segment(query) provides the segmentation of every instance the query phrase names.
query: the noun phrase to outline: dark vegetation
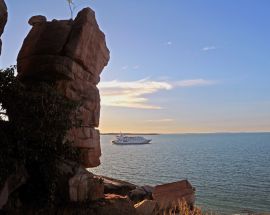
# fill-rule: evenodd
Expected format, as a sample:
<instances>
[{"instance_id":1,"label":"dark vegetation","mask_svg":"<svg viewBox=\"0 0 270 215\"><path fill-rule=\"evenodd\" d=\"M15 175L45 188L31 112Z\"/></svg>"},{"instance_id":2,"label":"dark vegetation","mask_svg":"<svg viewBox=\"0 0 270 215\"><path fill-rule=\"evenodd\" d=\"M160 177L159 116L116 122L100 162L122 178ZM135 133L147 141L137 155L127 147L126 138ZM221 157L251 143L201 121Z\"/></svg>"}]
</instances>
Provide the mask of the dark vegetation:
<instances>
[{"instance_id":1,"label":"dark vegetation","mask_svg":"<svg viewBox=\"0 0 270 215\"><path fill-rule=\"evenodd\" d=\"M14 75L17 67L13 66L4 70L0 70L0 106L1 104L0 124L0 189L9 175L17 168L18 164L25 167L29 175L29 179L31 182L24 186L24 193L32 198L31 201L38 199L38 203L54 203L55 201L57 186L57 179L60 173L57 164L62 160L78 160L79 154L77 150L71 147L71 143L65 139L65 135L68 129L72 126L71 121L71 111L76 108L76 104L58 93L54 88L54 83L36 82L26 84L22 82Z\"/></svg>"}]
</instances>

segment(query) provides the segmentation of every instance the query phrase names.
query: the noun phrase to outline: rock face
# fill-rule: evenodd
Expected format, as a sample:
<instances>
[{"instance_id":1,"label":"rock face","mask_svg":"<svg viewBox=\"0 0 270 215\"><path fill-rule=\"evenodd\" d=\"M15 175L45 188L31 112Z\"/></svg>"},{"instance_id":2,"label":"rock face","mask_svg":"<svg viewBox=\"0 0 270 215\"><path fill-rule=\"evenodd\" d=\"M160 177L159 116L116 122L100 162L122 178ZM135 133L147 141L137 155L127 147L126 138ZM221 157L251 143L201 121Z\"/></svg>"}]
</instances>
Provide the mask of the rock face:
<instances>
[{"instance_id":1,"label":"rock face","mask_svg":"<svg viewBox=\"0 0 270 215\"><path fill-rule=\"evenodd\" d=\"M194 208L193 207L195 200L195 190L189 182L188 180L183 180L181 181L176 182L155 186L155 187L152 194L154 200L158 202L160 208L162 209L173 208L173 206L178 204L179 201L185 201L190 208Z\"/></svg>"},{"instance_id":2,"label":"rock face","mask_svg":"<svg viewBox=\"0 0 270 215\"><path fill-rule=\"evenodd\" d=\"M70 179L69 180L69 185L70 189L69 190L70 196L70 200L74 202L77 202L92 201L104 198L104 185L101 179L99 180L98 178L94 178L93 174L87 171L83 171L85 172L78 173Z\"/></svg>"},{"instance_id":3,"label":"rock face","mask_svg":"<svg viewBox=\"0 0 270 215\"><path fill-rule=\"evenodd\" d=\"M143 201L134 205L135 208L138 213L138 214L143 215L155 215L160 213L158 213L159 211L159 207L157 202L153 200L143 200Z\"/></svg>"},{"instance_id":4,"label":"rock face","mask_svg":"<svg viewBox=\"0 0 270 215\"><path fill-rule=\"evenodd\" d=\"M137 188L137 186L131 183L124 181L107 177L105 176L98 176L103 180L104 186L104 193L107 194L115 194L122 195L124 196L129 194L129 192Z\"/></svg>"},{"instance_id":5,"label":"rock face","mask_svg":"<svg viewBox=\"0 0 270 215\"><path fill-rule=\"evenodd\" d=\"M53 81L57 90L70 99L76 101L80 104L78 108L72 117L74 124L79 124L79 126L73 127L66 137L74 143L74 147L78 147L81 151L81 164L85 167L97 167L100 163L99 158L101 155L99 131L95 128L99 126L100 102L99 90L96 86L100 79L100 74L109 61L109 51L107 48L104 35L99 28L95 18L95 13L90 8L86 8L79 12L75 20L58 20L46 21L46 17L40 16L35 16L29 19L29 23L33 26L25 40L17 58L18 76L21 80L32 81Z\"/></svg>"},{"instance_id":6,"label":"rock face","mask_svg":"<svg viewBox=\"0 0 270 215\"><path fill-rule=\"evenodd\" d=\"M16 171L8 177L3 186L0 190L0 211L2 208L7 202L10 194L23 184L25 183L28 178L28 174L26 170L23 166L19 165L16 166Z\"/></svg>"},{"instance_id":7,"label":"rock face","mask_svg":"<svg viewBox=\"0 0 270 215\"><path fill-rule=\"evenodd\" d=\"M0 0L0 38L4 30L4 28L6 24L8 15L7 10L6 4L5 4L4 0ZM2 44L1 37L0 39L0 56L1 54L1 50Z\"/></svg>"},{"instance_id":8,"label":"rock face","mask_svg":"<svg viewBox=\"0 0 270 215\"><path fill-rule=\"evenodd\" d=\"M139 187L138 187L135 189L131 191L130 191L128 195L131 200L136 203L146 199L150 200L152 199L152 195L154 188L150 186L146 185L145 186Z\"/></svg>"}]
</instances>

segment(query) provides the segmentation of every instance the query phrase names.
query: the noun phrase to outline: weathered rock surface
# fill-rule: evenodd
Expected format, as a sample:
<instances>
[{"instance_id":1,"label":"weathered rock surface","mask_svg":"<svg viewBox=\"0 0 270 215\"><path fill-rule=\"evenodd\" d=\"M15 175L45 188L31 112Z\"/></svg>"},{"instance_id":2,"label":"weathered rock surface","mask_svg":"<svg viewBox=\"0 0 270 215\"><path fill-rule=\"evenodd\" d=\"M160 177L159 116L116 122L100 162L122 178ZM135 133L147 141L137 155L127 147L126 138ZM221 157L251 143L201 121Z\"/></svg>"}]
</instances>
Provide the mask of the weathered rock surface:
<instances>
[{"instance_id":1,"label":"weathered rock surface","mask_svg":"<svg viewBox=\"0 0 270 215\"><path fill-rule=\"evenodd\" d=\"M34 81L53 81L57 90L71 100L76 101L80 104L78 108L74 113L72 117L74 124L80 123L79 127L75 127L70 130L67 135L68 139L74 142L74 147L78 147L81 151L81 164L85 167L97 167L100 163L99 159L101 155L99 130L94 129L99 126L100 106L100 97L98 89L96 86L100 79L99 75L109 60L109 51L107 48L104 35L99 28L95 18L95 13L90 8L86 8L79 12L75 20L58 20L46 21L46 17L42 16L35 16L29 19L29 24L33 26L31 30L25 39L17 58L18 76L21 80Z\"/></svg>"},{"instance_id":2,"label":"weathered rock surface","mask_svg":"<svg viewBox=\"0 0 270 215\"><path fill-rule=\"evenodd\" d=\"M138 214L143 215L157 215L159 211L159 207L157 202L153 200L143 200L143 201L136 204L134 206Z\"/></svg>"},{"instance_id":3,"label":"weathered rock surface","mask_svg":"<svg viewBox=\"0 0 270 215\"><path fill-rule=\"evenodd\" d=\"M138 187L135 189L131 191L130 191L128 195L131 200L136 203L146 199L151 200L152 198L152 193L154 189L154 187L146 185L144 185L146 186Z\"/></svg>"},{"instance_id":4,"label":"weathered rock surface","mask_svg":"<svg viewBox=\"0 0 270 215\"><path fill-rule=\"evenodd\" d=\"M82 172L78 172L76 175L69 179L69 192L70 200L76 202L81 202L98 200L99 199L104 198L104 185L101 179L95 178L90 172L84 171Z\"/></svg>"},{"instance_id":5,"label":"weathered rock surface","mask_svg":"<svg viewBox=\"0 0 270 215\"><path fill-rule=\"evenodd\" d=\"M188 205L191 209L192 208L195 201L195 190L190 183L186 180L176 182L160 185L155 186L154 190L152 194L154 200L158 202L160 209L164 209L165 210L169 208L173 208L173 206L178 204L179 201L185 201Z\"/></svg>"},{"instance_id":6,"label":"weathered rock surface","mask_svg":"<svg viewBox=\"0 0 270 215\"><path fill-rule=\"evenodd\" d=\"M1 51L2 45L1 36L4 30L4 28L6 24L8 16L7 8L5 3L4 0L0 0L0 54L1 56Z\"/></svg>"},{"instance_id":7,"label":"weathered rock surface","mask_svg":"<svg viewBox=\"0 0 270 215\"><path fill-rule=\"evenodd\" d=\"M131 183L116 179L111 178L104 176L100 176L98 177L102 178L104 185L104 193L107 194L113 194L124 195L124 196L129 194L129 192L137 188L137 186Z\"/></svg>"},{"instance_id":8,"label":"weathered rock surface","mask_svg":"<svg viewBox=\"0 0 270 215\"><path fill-rule=\"evenodd\" d=\"M104 214L127 215L136 215L137 213L134 207L132 202L126 197L120 196L121 195L109 194L105 194L105 200L110 203L105 207L102 207L98 210L100 210L100 214ZM97 214L99 214L98 212Z\"/></svg>"}]
</instances>

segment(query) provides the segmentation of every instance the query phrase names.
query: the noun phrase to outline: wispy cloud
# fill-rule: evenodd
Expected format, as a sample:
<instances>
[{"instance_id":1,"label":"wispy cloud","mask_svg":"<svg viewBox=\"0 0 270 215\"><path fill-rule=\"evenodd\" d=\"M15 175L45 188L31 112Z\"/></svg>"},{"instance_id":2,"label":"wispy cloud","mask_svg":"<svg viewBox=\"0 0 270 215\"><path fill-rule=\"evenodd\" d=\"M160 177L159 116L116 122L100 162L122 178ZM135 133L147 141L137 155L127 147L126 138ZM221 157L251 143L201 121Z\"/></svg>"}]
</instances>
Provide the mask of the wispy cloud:
<instances>
[{"instance_id":1,"label":"wispy cloud","mask_svg":"<svg viewBox=\"0 0 270 215\"><path fill-rule=\"evenodd\" d=\"M201 86L212 85L217 83L217 81L210 80L200 79L192 79L190 80L183 80L175 82L174 83L175 86L178 87L192 87Z\"/></svg>"},{"instance_id":2,"label":"wispy cloud","mask_svg":"<svg viewBox=\"0 0 270 215\"><path fill-rule=\"evenodd\" d=\"M172 46L172 42L170 41L169 40L166 44L170 46L171 44Z\"/></svg>"},{"instance_id":3,"label":"wispy cloud","mask_svg":"<svg viewBox=\"0 0 270 215\"><path fill-rule=\"evenodd\" d=\"M131 108L154 109L161 109L162 107L155 105L150 104L146 96L147 95L156 93L163 90L170 90L177 87L190 87L210 85L217 83L214 81L202 79L183 80L174 82L162 81L154 81L147 78L139 80L133 81L120 81L116 80L103 82L99 83L99 87L101 95L101 104L105 106L126 107Z\"/></svg>"},{"instance_id":4,"label":"wispy cloud","mask_svg":"<svg viewBox=\"0 0 270 215\"><path fill-rule=\"evenodd\" d=\"M128 65L125 65L121 67L121 70L127 70L128 69Z\"/></svg>"},{"instance_id":5,"label":"wispy cloud","mask_svg":"<svg viewBox=\"0 0 270 215\"><path fill-rule=\"evenodd\" d=\"M152 123L161 122L172 122L175 120L170 118L165 118L163 119L154 119L146 120L146 122L154 122Z\"/></svg>"},{"instance_id":6,"label":"wispy cloud","mask_svg":"<svg viewBox=\"0 0 270 215\"><path fill-rule=\"evenodd\" d=\"M215 50L218 48L215 46L207 46L205 47L204 47L200 50L204 51L208 51Z\"/></svg>"},{"instance_id":7,"label":"wispy cloud","mask_svg":"<svg viewBox=\"0 0 270 215\"><path fill-rule=\"evenodd\" d=\"M145 95L154 93L161 90L168 90L172 88L170 84L165 82L151 81L147 79L141 79L143 80L131 81L130 82L124 81L112 80L114 81L100 82L99 86L102 98L101 103L106 106L129 107L133 108L154 109L162 109L159 106L151 105L147 103L148 100Z\"/></svg>"}]
</instances>

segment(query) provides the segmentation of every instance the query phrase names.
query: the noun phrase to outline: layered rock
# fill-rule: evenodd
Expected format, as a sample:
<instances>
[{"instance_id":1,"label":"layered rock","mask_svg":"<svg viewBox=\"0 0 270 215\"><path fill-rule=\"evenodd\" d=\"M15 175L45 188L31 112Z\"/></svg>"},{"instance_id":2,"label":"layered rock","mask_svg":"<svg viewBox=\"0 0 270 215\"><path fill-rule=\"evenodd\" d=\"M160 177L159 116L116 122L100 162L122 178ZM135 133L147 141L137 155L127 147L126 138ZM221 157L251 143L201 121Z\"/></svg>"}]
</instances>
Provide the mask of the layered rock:
<instances>
[{"instance_id":1,"label":"layered rock","mask_svg":"<svg viewBox=\"0 0 270 215\"><path fill-rule=\"evenodd\" d=\"M8 15L7 10L6 4L5 4L4 0L0 0L0 56L1 54L1 49L2 45L1 36L4 30L4 28L6 24Z\"/></svg>"},{"instance_id":2,"label":"layered rock","mask_svg":"<svg viewBox=\"0 0 270 215\"><path fill-rule=\"evenodd\" d=\"M101 156L99 131L95 128L99 126L100 104L100 98L98 89L96 86L100 79L100 74L109 61L109 51L106 46L105 37L102 31L100 30L95 18L95 13L90 8L86 8L79 12L75 20L57 20L47 21L45 16L34 16L28 21L33 27L25 39L17 59L18 72L18 76L21 80L34 81L47 81L54 82L56 89L68 98L79 103L79 107L73 115L72 119L74 123L74 127L68 132L67 138L73 142L74 146L79 148L81 152L81 164L85 167L97 167L100 163L99 157Z\"/></svg>"}]
</instances>

